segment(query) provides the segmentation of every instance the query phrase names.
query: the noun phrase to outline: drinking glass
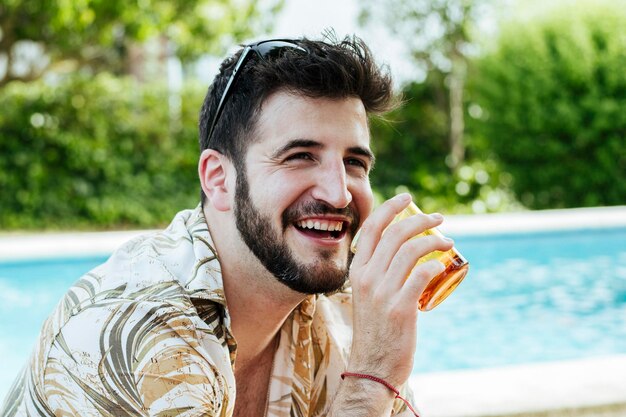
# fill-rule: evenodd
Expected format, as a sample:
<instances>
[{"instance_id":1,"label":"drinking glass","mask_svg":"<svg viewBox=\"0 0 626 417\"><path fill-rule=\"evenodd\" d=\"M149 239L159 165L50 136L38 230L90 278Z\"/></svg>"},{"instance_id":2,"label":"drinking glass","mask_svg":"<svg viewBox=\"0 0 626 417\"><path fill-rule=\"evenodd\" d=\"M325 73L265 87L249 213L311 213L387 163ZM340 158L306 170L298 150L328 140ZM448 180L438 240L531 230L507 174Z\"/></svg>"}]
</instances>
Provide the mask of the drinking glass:
<instances>
[{"instance_id":1,"label":"drinking glass","mask_svg":"<svg viewBox=\"0 0 626 417\"><path fill-rule=\"evenodd\" d=\"M434 251L422 257L417 261L416 266L431 259L436 259L443 263L445 267L444 271L433 278L428 284L422 293L418 301L418 308L422 311L430 311L447 298L461 282L465 277L469 268L469 263L457 249L454 247L447 251ZM422 213L420 209L411 201L410 205L395 217L391 224L396 223L411 216ZM429 235L433 235L442 236L441 232L435 228L424 231L413 238ZM352 252L356 253L356 244L360 233L357 233L351 245Z\"/></svg>"}]
</instances>

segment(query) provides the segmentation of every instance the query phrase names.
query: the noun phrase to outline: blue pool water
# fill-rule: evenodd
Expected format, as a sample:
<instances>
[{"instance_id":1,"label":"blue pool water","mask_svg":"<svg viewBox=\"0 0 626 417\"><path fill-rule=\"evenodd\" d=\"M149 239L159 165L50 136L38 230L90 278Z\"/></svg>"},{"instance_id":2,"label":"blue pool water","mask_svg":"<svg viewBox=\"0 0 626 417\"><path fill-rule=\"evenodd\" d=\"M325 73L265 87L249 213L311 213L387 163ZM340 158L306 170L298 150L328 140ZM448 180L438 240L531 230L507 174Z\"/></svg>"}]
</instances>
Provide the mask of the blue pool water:
<instances>
[{"instance_id":1,"label":"blue pool water","mask_svg":"<svg viewBox=\"0 0 626 417\"><path fill-rule=\"evenodd\" d=\"M615 229L487 236L455 236L456 246L470 261L470 271L466 279L448 299L433 311L421 314L419 320L418 347L415 360L415 372L423 372L486 367L626 353L626 228ZM105 257L9 262L0 262L0 366L0 401L31 350L42 322L72 283L85 272L104 261Z\"/></svg>"},{"instance_id":2,"label":"blue pool water","mask_svg":"<svg viewBox=\"0 0 626 417\"><path fill-rule=\"evenodd\" d=\"M626 352L626 228L605 230L582 230L534 234L455 238L456 245L470 262L470 271L465 280L449 298L433 311L420 316L415 371L428 371L489 367L513 364L581 358Z\"/></svg>"}]
</instances>

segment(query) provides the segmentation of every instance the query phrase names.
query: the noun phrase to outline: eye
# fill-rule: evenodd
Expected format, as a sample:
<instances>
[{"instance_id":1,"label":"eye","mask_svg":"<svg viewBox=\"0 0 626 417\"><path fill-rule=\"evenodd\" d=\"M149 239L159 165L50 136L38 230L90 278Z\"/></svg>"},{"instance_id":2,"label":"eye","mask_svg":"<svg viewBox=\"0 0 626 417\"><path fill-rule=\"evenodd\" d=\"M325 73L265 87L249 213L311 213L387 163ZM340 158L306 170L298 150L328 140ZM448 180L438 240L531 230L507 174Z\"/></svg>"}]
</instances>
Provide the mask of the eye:
<instances>
[{"instance_id":1,"label":"eye","mask_svg":"<svg viewBox=\"0 0 626 417\"><path fill-rule=\"evenodd\" d=\"M299 152L288 156L286 159L287 161L292 160L313 160L313 156L309 153L305 152Z\"/></svg>"},{"instance_id":2,"label":"eye","mask_svg":"<svg viewBox=\"0 0 626 417\"><path fill-rule=\"evenodd\" d=\"M358 158L347 158L345 161L346 165L351 166L358 167L356 168L361 168L366 171L369 171L369 164Z\"/></svg>"}]
</instances>

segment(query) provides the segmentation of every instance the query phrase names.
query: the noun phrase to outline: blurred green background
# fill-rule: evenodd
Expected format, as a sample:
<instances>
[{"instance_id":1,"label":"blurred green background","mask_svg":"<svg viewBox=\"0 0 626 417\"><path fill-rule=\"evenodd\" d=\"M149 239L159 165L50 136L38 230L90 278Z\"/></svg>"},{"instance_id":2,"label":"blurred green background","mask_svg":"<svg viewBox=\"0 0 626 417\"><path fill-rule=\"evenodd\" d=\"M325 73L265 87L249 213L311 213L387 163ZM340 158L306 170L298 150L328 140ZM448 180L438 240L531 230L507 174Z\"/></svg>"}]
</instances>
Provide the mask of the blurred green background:
<instances>
[{"instance_id":1,"label":"blurred green background","mask_svg":"<svg viewBox=\"0 0 626 417\"><path fill-rule=\"evenodd\" d=\"M548 2L499 0L363 0L358 3L358 34L367 40L373 26L382 27L409 52L405 58L415 74L397 85L406 105L371 124L377 163L371 181L379 199L408 190L425 212L474 213L626 204L626 0L564 1ZM221 57L236 43L271 34L282 9L304 0L198 0L182 1L142 0L135 2L108 0L53 1L45 5L36 0L1 0L0 5L0 230L47 229L101 229L157 227L167 223L177 211L197 205L199 194L197 175L197 115L209 82L203 74L209 66L215 71Z\"/></svg>"}]
</instances>

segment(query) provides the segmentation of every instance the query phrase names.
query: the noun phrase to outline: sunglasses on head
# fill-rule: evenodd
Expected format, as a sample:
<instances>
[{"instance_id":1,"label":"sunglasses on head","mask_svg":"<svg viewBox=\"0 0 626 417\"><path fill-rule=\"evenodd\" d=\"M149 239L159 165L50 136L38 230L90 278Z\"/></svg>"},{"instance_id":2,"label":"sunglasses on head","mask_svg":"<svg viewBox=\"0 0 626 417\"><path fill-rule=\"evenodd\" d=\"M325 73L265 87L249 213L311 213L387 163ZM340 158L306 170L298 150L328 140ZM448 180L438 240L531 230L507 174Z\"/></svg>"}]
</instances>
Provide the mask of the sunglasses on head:
<instances>
[{"instance_id":1,"label":"sunglasses on head","mask_svg":"<svg viewBox=\"0 0 626 417\"><path fill-rule=\"evenodd\" d=\"M295 40L281 39L273 39L256 42L245 46L234 67L224 90L208 130L206 138L209 141L221 114L228 96L232 93L234 84L237 78L241 68L253 54L262 59L266 59L279 56L281 52L287 49L299 50L307 53L308 51L297 44Z\"/></svg>"}]
</instances>

